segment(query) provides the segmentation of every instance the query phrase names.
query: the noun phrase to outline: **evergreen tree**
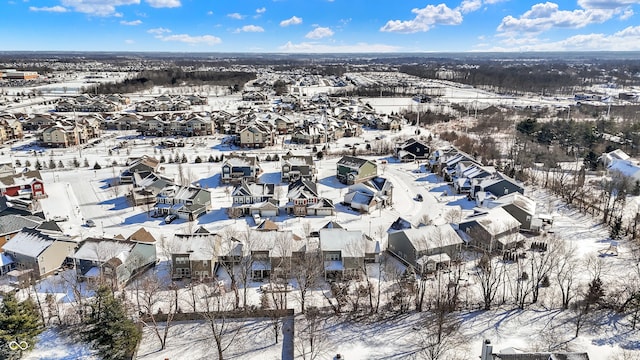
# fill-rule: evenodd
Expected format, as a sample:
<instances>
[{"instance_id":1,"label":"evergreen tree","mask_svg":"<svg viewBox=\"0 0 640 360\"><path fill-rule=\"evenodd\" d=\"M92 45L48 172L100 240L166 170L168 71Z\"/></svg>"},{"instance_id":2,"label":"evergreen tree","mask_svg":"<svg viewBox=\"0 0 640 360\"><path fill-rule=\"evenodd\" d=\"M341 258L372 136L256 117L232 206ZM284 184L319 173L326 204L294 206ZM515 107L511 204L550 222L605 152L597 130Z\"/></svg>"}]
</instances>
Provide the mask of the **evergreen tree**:
<instances>
[{"instance_id":1,"label":"evergreen tree","mask_svg":"<svg viewBox=\"0 0 640 360\"><path fill-rule=\"evenodd\" d=\"M17 167L21 167L22 165L20 160L19 159L15 161L15 166Z\"/></svg>"},{"instance_id":2,"label":"evergreen tree","mask_svg":"<svg viewBox=\"0 0 640 360\"><path fill-rule=\"evenodd\" d=\"M141 334L131 319L127 317L125 306L120 299L116 298L109 287L105 286L100 286L97 291L96 296L90 305L90 311L86 329L82 333L83 339L87 342L98 352L102 359L109 360L119 360L129 359L132 355L138 342L141 340Z\"/></svg>"},{"instance_id":3,"label":"evergreen tree","mask_svg":"<svg viewBox=\"0 0 640 360\"><path fill-rule=\"evenodd\" d=\"M200 156L197 156L194 161L196 163L202 163L202 158L201 160Z\"/></svg>"},{"instance_id":4,"label":"evergreen tree","mask_svg":"<svg viewBox=\"0 0 640 360\"><path fill-rule=\"evenodd\" d=\"M210 163L215 162L215 160L213 156L214 155L209 155L208 162Z\"/></svg>"},{"instance_id":5,"label":"evergreen tree","mask_svg":"<svg viewBox=\"0 0 640 360\"><path fill-rule=\"evenodd\" d=\"M89 163L87 159L85 157L83 164L84 167L89 167Z\"/></svg>"},{"instance_id":6,"label":"evergreen tree","mask_svg":"<svg viewBox=\"0 0 640 360\"><path fill-rule=\"evenodd\" d=\"M49 161L48 168L50 169L54 169L56 168L56 164L54 160L53 159L52 157Z\"/></svg>"},{"instance_id":7,"label":"evergreen tree","mask_svg":"<svg viewBox=\"0 0 640 360\"><path fill-rule=\"evenodd\" d=\"M36 336L42 332L43 326L36 306L30 298L22 302L18 302L13 293L11 292L4 294L2 304L0 308L0 359L20 359L22 350L11 350L9 344L14 341L20 343L24 341L28 344L28 348L31 349L35 343Z\"/></svg>"},{"instance_id":8,"label":"evergreen tree","mask_svg":"<svg viewBox=\"0 0 640 360\"><path fill-rule=\"evenodd\" d=\"M25 163L25 167L31 167L31 162L28 160L26 160Z\"/></svg>"},{"instance_id":9,"label":"evergreen tree","mask_svg":"<svg viewBox=\"0 0 640 360\"><path fill-rule=\"evenodd\" d=\"M600 278L597 277L591 281L588 286L587 294L585 296L585 301L586 305L585 312L589 312L588 311L589 306L597 304L601 301L604 296L604 291L602 282Z\"/></svg>"},{"instance_id":10,"label":"evergreen tree","mask_svg":"<svg viewBox=\"0 0 640 360\"><path fill-rule=\"evenodd\" d=\"M93 167L94 171L95 170L101 169L101 167L99 163L97 162L96 162Z\"/></svg>"},{"instance_id":11,"label":"evergreen tree","mask_svg":"<svg viewBox=\"0 0 640 360\"><path fill-rule=\"evenodd\" d=\"M80 163L76 157L74 157L72 161L73 161L73 165L76 169L77 168L80 166Z\"/></svg>"},{"instance_id":12,"label":"evergreen tree","mask_svg":"<svg viewBox=\"0 0 640 360\"><path fill-rule=\"evenodd\" d=\"M181 163L187 163L188 161L188 160L185 154L183 154L181 159Z\"/></svg>"},{"instance_id":13,"label":"evergreen tree","mask_svg":"<svg viewBox=\"0 0 640 360\"><path fill-rule=\"evenodd\" d=\"M42 168L42 164L38 161L40 160L36 160L35 167L36 170L41 170Z\"/></svg>"},{"instance_id":14,"label":"evergreen tree","mask_svg":"<svg viewBox=\"0 0 640 360\"><path fill-rule=\"evenodd\" d=\"M61 169L64 168L64 164L63 164L62 160L59 160L57 167Z\"/></svg>"}]
</instances>

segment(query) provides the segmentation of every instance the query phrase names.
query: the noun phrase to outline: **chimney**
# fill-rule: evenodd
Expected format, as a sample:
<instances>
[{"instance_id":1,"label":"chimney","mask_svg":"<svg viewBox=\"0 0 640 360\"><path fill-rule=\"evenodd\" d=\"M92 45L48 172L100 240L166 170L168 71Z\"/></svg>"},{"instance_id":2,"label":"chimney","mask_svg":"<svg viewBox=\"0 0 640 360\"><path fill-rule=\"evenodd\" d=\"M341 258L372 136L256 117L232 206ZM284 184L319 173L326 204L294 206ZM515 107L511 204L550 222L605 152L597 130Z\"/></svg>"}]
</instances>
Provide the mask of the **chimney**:
<instances>
[{"instance_id":1,"label":"chimney","mask_svg":"<svg viewBox=\"0 0 640 360\"><path fill-rule=\"evenodd\" d=\"M492 346L490 340L486 339L485 339L482 346L482 351L480 359L483 360L493 360L492 351Z\"/></svg>"}]
</instances>

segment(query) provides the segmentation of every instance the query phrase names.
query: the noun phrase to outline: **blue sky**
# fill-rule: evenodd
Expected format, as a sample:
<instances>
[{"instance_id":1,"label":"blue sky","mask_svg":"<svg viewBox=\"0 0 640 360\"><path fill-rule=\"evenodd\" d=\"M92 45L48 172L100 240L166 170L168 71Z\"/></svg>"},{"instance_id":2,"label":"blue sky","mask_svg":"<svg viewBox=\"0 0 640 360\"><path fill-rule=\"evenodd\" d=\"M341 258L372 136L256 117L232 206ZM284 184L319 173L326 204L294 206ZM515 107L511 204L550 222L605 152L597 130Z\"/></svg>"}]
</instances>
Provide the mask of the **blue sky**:
<instances>
[{"instance_id":1,"label":"blue sky","mask_svg":"<svg viewBox=\"0 0 640 360\"><path fill-rule=\"evenodd\" d=\"M184 52L276 52L280 53L349 52L436 52L505 51L611 51L640 50L640 0L578 0L541 2L516 0L460 0L456 1L374 0L73 0L0 0L0 50L61 51L161 51Z\"/></svg>"}]
</instances>

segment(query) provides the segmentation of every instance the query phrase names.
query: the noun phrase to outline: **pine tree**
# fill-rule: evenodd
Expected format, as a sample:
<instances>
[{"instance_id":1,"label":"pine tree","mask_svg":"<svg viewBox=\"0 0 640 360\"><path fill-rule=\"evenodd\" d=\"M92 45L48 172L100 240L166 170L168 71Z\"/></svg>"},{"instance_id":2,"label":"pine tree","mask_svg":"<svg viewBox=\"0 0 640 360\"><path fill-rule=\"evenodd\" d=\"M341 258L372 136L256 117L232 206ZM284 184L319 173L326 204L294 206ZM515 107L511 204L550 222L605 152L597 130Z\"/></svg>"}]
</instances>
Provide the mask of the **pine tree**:
<instances>
[{"instance_id":1,"label":"pine tree","mask_svg":"<svg viewBox=\"0 0 640 360\"><path fill-rule=\"evenodd\" d=\"M181 163L187 163L188 161L188 160L185 154L183 154L181 159Z\"/></svg>"},{"instance_id":2,"label":"pine tree","mask_svg":"<svg viewBox=\"0 0 640 360\"><path fill-rule=\"evenodd\" d=\"M54 160L53 159L52 157L49 162L48 167L50 169L54 169L56 168L56 164Z\"/></svg>"},{"instance_id":3,"label":"pine tree","mask_svg":"<svg viewBox=\"0 0 640 360\"><path fill-rule=\"evenodd\" d=\"M31 167L31 162L28 160L26 160L25 163L25 167Z\"/></svg>"},{"instance_id":4,"label":"pine tree","mask_svg":"<svg viewBox=\"0 0 640 360\"><path fill-rule=\"evenodd\" d=\"M101 165L97 162L96 161L93 167L94 171L95 170L101 169Z\"/></svg>"},{"instance_id":5,"label":"pine tree","mask_svg":"<svg viewBox=\"0 0 640 360\"><path fill-rule=\"evenodd\" d=\"M40 170L42 169L42 165L39 160L36 160L35 167L36 170Z\"/></svg>"},{"instance_id":6,"label":"pine tree","mask_svg":"<svg viewBox=\"0 0 640 360\"><path fill-rule=\"evenodd\" d=\"M116 298L109 287L105 286L100 286L97 291L96 296L90 305L91 309L90 311L86 329L82 332L83 339L91 345L99 354L104 360L114 360L129 359L133 353L137 344L141 338L141 334L131 319L127 317L125 306L120 299Z\"/></svg>"},{"instance_id":7,"label":"pine tree","mask_svg":"<svg viewBox=\"0 0 640 360\"><path fill-rule=\"evenodd\" d=\"M63 164L62 160L59 160L57 167L61 169L64 168L64 164Z\"/></svg>"},{"instance_id":8,"label":"pine tree","mask_svg":"<svg viewBox=\"0 0 640 360\"><path fill-rule=\"evenodd\" d=\"M89 163L87 159L85 157L83 164L84 167L89 167Z\"/></svg>"},{"instance_id":9,"label":"pine tree","mask_svg":"<svg viewBox=\"0 0 640 360\"><path fill-rule=\"evenodd\" d=\"M208 162L210 163L215 162L215 160L213 156L214 155L209 155Z\"/></svg>"},{"instance_id":10,"label":"pine tree","mask_svg":"<svg viewBox=\"0 0 640 360\"><path fill-rule=\"evenodd\" d=\"M202 158L201 160L200 156L197 156L194 161L194 163L202 163Z\"/></svg>"},{"instance_id":11,"label":"pine tree","mask_svg":"<svg viewBox=\"0 0 640 360\"><path fill-rule=\"evenodd\" d=\"M13 293L9 292L4 295L0 312L0 358L5 359L19 359L21 356L21 351L12 351L8 344L14 341L19 343L24 341L28 344L28 348L32 348L35 343L36 336L42 332L43 326L37 310L36 306L30 298L22 302L18 302Z\"/></svg>"}]
</instances>

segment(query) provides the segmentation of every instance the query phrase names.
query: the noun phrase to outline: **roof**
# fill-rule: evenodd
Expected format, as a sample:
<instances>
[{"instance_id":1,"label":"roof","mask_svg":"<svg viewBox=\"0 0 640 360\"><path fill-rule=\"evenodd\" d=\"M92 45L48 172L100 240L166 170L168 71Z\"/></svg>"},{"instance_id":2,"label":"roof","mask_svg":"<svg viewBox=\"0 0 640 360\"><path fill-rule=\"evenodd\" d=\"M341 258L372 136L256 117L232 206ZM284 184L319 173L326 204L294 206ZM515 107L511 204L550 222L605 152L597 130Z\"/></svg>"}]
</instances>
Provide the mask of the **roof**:
<instances>
[{"instance_id":1,"label":"roof","mask_svg":"<svg viewBox=\"0 0 640 360\"><path fill-rule=\"evenodd\" d=\"M170 246L170 253L175 254L189 254L190 260L198 261L205 260L211 260L222 254L221 251L221 240L218 235L209 233L210 234L176 234Z\"/></svg>"},{"instance_id":2,"label":"roof","mask_svg":"<svg viewBox=\"0 0 640 360\"><path fill-rule=\"evenodd\" d=\"M324 228L319 230L320 244L321 251L340 251L343 257L364 257L365 254L370 247L366 242L372 242L375 248L375 243L366 239L361 231L351 231L339 228Z\"/></svg>"},{"instance_id":3,"label":"roof","mask_svg":"<svg viewBox=\"0 0 640 360\"><path fill-rule=\"evenodd\" d=\"M118 258L121 262L125 262L131 251L136 243L114 239L98 238L89 238L83 242L75 253L73 257L77 259L87 260L99 262L106 262L114 258Z\"/></svg>"},{"instance_id":4,"label":"roof","mask_svg":"<svg viewBox=\"0 0 640 360\"><path fill-rule=\"evenodd\" d=\"M146 229L142 227L136 231L127 238L127 240L139 242L150 243L154 243L157 241L156 240L151 233L146 230Z\"/></svg>"},{"instance_id":5,"label":"roof","mask_svg":"<svg viewBox=\"0 0 640 360\"><path fill-rule=\"evenodd\" d=\"M530 214L535 214L536 206L536 202L521 194L516 192L501 197L491 201L488 207L493 207L490 205L494 204L498 206L504 206L502 205L512 204Z\"/></svg>"},{"instance_id":6,"label":"roof","mask_svg":"<svg viewBox=\"0 0 640 360\"><path fill-rule=\"evenodd\" d=\"M617 172L624 176L628 177L632 177L640 172L640 166L635 164L628 160L615 160L609 165L608 170L611 172Z\"/></svg>"},{"instance_id":7,"label":"roof","mask_svg":"<svg viewBox=\"0 0 640 360\"><path fill-rule=\"evenodd\" d=\"M37 180L42 182L42 176L38 170L32 170L34 171L29 171L11 175L3 177L0 177L0 183L8 187L13 186L30 185L33 181Z\"/></svg>"},{"instance_id":8,"label":"roof","mask_svg":"<svg viewBox=\"0 0 640 360\"><path fill-rule=\"evenodd\" d=\"M33 219L25 217L20 215L9 214L0 217L0 234L9 234L14 233L19 231L25 227L31 228L35 228L43 222L39 221L36 221Z\"/></svg>"},{"instance_id":9,"label":"roof","mask_svg":"<svg viewBox=\"0 0 640 360\"><path fill-rule=\"evenodd\" d=\"M365 164L366 163L371 161L365 159L349 156L344 156L336 163L339 165L345 166L353 168L359 168Z\"/></svg>"},{"instance_id":10,"label":"roof","mask_svg":"<svg viewBox=\"0 0 640 360\"><path fill-rule=\"evenodd\" d=\"M274 222L268 219L267 219L263 221L256 227L256 230L267 231L276 231L279 229L277 224Z\"/></svg>"},{"instance_id":11,"label":"roof","mask_svg":"<svg viewBox=\"0 0 640 360\"><path fill-rule=\"evenodd\" d=\"M65 240L53 237L38 230L26 228L19 232L4 245L2 249L6 252L10 252L20 254L34 258L38 256L54 243L56 240Z\"/></svg>"},{"instance_id":12,"label":"roof","mask_svg":"<svg viewBox=\"0 0 640 360\"><path fill-rule=\"evenodd\" d=\"M589 357L587 353L579 353L575 352L569 353L527 353L494 354L495 357L500 360L589 360Z\"/></svg>"},{"instance_id":13,"label":"roof","mask_svg":"<svg viewBox=\"0 0 640 360\"><path fill-rule=\"evenodd\" d=\"M461 222L461 224L471 222L475 222L482 227L489 233L493 235L497 235L502 233L509 229L520 228L521 223L500 206L486 211L471 215Z\"/></svg>"},{"instance_id":14,"label":"roof","mask_svg":"<svg viewBox=\"0 0 640 360\"><path fill-rule=\"evenodd\" d=\"M251 240L248 245L251 251L268 251L270 257L290 257L292 252L293 236L292 231L270 231L262 232L254 230L251 230L250 236Z\"/></svg>"},{"instance_id":15,"label":"roof","mask_svg":"<svg viewBox=\"0 0 640 360\"><path fill-rule=\"evenodd\" d=\"M459 245L463 244L463 240L456 232L450 224L444 224L440 225L431 225L423 226L418 228L402 230L389 235L392 237L405 236L415 249L419 252L455 245Z\"/></svg>"}]
</instances>

